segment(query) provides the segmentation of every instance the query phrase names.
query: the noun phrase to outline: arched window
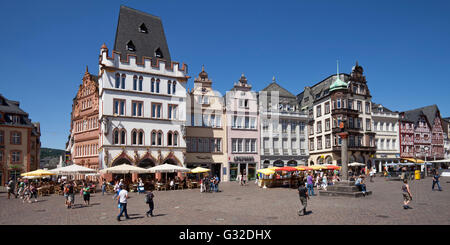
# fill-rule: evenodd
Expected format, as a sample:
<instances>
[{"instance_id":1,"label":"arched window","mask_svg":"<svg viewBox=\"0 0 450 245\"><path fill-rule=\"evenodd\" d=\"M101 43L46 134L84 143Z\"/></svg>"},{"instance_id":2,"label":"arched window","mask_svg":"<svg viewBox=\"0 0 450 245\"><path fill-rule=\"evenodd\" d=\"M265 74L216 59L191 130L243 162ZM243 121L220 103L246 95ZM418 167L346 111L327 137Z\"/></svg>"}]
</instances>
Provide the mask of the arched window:
<instances>
[{"instance_id":1,"label":"arched window","mask_svg":"<svg viewBox=\"0 0 450 245\"><path fill-rule=\"evenodd\" d=\"M126 75L124 74L122 74L121 87L123 89L125 89L125 81Z\"/></svg>"},{"instance_id":2,"label":"arched window","mask_svg":"<svg viewBox=\"0 0 450 245\"><path fill-rule=\"evenodd\" d=\"M119 144L119 131L118 129L114 129L113 134L113 144Z\"/></svg>"},{"instance_id":3,"label":"arched window","mask_svg":"<svg viewBox=\"0 0 450 245\"><path fill-rule=\"evenodd\" d=\"M157 145L160 146L161 146L163 142L162 141L163 134L160 130L160 132L158 132L157 137Z\"/></svg>"},{"instance_id":4,"label":"arched window","mask_svg":"<svg viewBox=\"0 0 450 245\"><path fill-rule=\"evenodd\" d=\"M136 130L133 130L132 133L132 144L135 145L137 144L137 134Z\"/></svg>"},{"instance_id":5,"label":"arched window","mask_svg":"<svg viewBox=\"0 0 450 245\"><path fill-rule=\"evenodd\" d=\"M169 79L167 87L167 93L170 94L171 94L171 82Z\"/></svg>"},{"instance_id":6,"label":"arched window","mask_svg":"<svg viewBox=\"0 0 450 245\"><path fill-rule=\"evenodd\" d=\"M125 129L122 129L121 131L120 144L125 144L126 142L126 133Z\"/></svg>"},{"instance_id":7,"label":"arched window","mask_svg":"<svg viewBox=\"0 0 450 245\"><path fill-rule=\"evenodd\" d=\"M172 145L173 137L173 135L171 131L169 131L167 135L167 139L168 141L167 145L170 146Z\"/></svg>"},{"instance_id":8,"label":"arched window","mask_svg":"<svg viewBox=\"0 0 450 245\"><path fill-rule=\"evenodd\" d=\"M160 80L158 79L156 79L156 93L160 93Z\"/></svg>"},{"instance_id":9,"label":"arched window","mask_svg":"<svg viewBox=\"0 0 450 245\"><path fill-rule=\"evenodd\" d=\"M141 131L139 131L138 138L138 143L139 145L143 145L144 139L144 133L141 129Z\"/></svg>"},{"instance_id":10,"label":"arched window","mask_svg":"<svg viewBox=\"0 0 450 245\"><path fill-rule=\"evenodd\" d=\"M174 80L172 83L172 94L175 94L176 92L176 83Z\"/></svg>"},{"instance_id":11,"label":"arched window","mask_svg":"<svg viewBox=\"0 0 450 245\"><path fill-rule=\"evenodd\" d=\"M176 131L173 135L173 144L174 146L178 146L178 134Z\"/></svg>"},{"instance_id":12,"label":"arched window","mask_svg":"<svg viewBox=\"0 0 450 245\"><path fill-rule=\"evenodd\" d=\"M154 93L155 91L155 79L153 78L151 78L151 92Z\"/></svg>"},{"instance_id":13,"label":"arched window","mask_svg":"<svg viewBox=\"0 0 450 245\"><path fill-rule=\"evenodd\" d=\"M115 88L120 88L120 74L118 73L116 73L115 84Z\"/></svg>"},{"instance_id":14,"label":"arched window","mask_svg":"<svg viewBox=\"0 0 450 245\"><path fill-rule=\"evenodd\" d=\"M143 78L141 75L139 78L139 85L138 83L139 86L138 87L139 91L143 91Z\"/></svg>"},{"instance_id":15,"label":"arched window","mask_svg":"<svg viewBox=\"0 0 450 245\"><path fill-rule=\"evenodd\" d=\"M137 76L134 76L133 79L133 90L137 90Z\"/></svg>"},{"instance_id":16,"label":"arched window","mask_svg":"<svg viewBox=\"0 0 450 245\"><path fill-rule=\"evenodd\" d=\"M154 131L152 131L151 136L151 145L156 145L156 132Z\"/></svg>"}]
</instances>

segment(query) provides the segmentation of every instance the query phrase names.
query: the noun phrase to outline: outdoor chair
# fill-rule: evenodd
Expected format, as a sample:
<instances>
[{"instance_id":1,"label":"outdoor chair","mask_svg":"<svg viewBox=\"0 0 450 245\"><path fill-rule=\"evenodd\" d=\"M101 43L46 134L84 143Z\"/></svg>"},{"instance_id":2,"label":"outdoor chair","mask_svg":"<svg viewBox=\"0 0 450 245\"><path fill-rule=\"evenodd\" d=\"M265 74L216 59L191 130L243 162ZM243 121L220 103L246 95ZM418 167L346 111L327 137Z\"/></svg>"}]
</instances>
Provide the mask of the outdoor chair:
<instances>
[{"instance_id":1,"label":"outdoor chair","mask_svg":"<svg viewBox=\"0 0 450 245\"><path fill-rule=\"evenodd\" d=\"M189 189L193 189L193 185L189 180L187 183L187 188Z\"/></svg>"}]
</instances>

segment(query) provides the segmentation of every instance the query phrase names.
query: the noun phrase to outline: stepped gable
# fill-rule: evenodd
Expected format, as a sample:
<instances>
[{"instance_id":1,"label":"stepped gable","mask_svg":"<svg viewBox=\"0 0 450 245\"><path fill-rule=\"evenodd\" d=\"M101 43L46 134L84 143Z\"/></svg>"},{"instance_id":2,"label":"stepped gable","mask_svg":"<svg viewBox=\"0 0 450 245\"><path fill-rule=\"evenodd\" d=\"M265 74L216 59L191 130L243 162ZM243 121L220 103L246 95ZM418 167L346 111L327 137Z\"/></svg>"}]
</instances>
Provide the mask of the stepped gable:
<instances>
[{"instance_id":1,"label":"stepped gable","mask_svg":"<svg viewBox=\"0 0 450 245\"><path fill-rule=\"evenodd\" d=\"M121 57L122 60L127 59L128 54L135 55L137 60L140 61L144 57L163 59L170 63L171 59L170 54L161 20L160 18L125 6L121 6L119 16L114 46L114 51L123 54Z\"/></svg>"}]
</instances>

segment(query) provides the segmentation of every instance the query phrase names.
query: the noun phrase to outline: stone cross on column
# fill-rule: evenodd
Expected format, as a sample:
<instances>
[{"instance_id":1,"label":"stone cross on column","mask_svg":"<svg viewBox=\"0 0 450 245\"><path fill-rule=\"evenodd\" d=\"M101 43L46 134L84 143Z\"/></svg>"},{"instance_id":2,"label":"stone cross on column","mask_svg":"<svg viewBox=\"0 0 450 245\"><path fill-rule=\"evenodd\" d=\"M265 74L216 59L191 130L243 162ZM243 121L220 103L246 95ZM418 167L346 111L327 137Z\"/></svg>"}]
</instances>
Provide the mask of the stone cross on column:
<instances>
[{"instance_id":1,"label":"stone cross on column","mask_svg":"<svg viewBox=\"0 0 450 245\"><path fill-rule=\"evenodd\" d=\"M342 141L341 146L341 159L342 165L341 169L342 179L344 180L348 180L348 142L347 144L348 138L348 133L346 132L341 132L343 133L338 133L338 136L341 137Z\"/></svg>"}]
</instances>

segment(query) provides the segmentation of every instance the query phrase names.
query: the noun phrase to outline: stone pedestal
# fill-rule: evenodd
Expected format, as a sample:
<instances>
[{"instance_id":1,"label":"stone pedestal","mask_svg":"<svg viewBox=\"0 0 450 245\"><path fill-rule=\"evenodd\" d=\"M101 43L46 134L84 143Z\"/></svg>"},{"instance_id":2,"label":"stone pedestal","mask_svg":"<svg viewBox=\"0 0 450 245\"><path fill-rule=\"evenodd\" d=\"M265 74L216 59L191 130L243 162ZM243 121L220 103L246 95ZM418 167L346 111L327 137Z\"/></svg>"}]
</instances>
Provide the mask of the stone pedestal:
<instances>
[{"instance_id":1,"label":"stone pedestal","mask_svg":"<svg viewBox=\"0 0 450 245\"><path fill-rule=\"evenodd\" d=\"M355 181L342 180L344 181L337 182L333 185L327 186L327 191L323 190L319 190L319 195L324 196L338 196L357 197L361 197L363 196L363 192L359 190L359 188L355 185ZM366 191L366 196L372 194L372 192L370 191Z\"/></svg>"}]
</instances>

